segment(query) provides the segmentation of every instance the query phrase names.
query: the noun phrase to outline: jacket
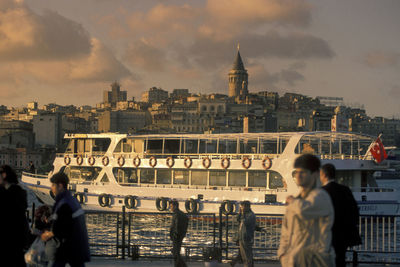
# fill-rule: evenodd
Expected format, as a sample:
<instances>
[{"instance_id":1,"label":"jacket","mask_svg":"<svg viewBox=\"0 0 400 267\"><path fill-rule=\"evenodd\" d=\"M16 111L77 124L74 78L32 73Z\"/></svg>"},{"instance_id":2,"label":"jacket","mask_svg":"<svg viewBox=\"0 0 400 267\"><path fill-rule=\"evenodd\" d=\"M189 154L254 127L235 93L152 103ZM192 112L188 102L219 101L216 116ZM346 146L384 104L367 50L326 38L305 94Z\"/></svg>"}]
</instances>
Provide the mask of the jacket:
<instances>
[{"instance_id":1,"label":"jacket","mask_svg":"<svg viewBox=\"0 0 400 267\"><path fill-rule=\"evenodd\" d=\"M253 244L254 242L254 233L256 226L256 218L254 213L250 210L250 211L246 212L243 214L239 213L237 217L237 219L239 223L239 231L238 236L240 241L247 244Z\"/></svg>"},{"instance_id":2,"label":"jacket","mask_svg":"<svg viewBox=\"0 0 400 267\"><path fill-rule=\"evenodd\" d=\"M90 254L87 229L86 227L84 211L83 211L78 202L71 194L68 190L56 195L56 201L54 205L52 219L52 231L55 237L60 243L59 247L57 249L55 257L56 261L85 262L90 261Z\"/></svg>"},{"instance_id":3,"label":"jacket","mask_svg":"<svg viewBox=\"0 0 400 267\"><path fill-rule=\"evenodd\" d=\"M332 229L332 242L333 246L347 247L361 244L361 239L358 230L359 212L357 204L350 189L346 186L337 183L332 181L322 187L330 195L334 209L335 217L334 223Z\"/></svg>"},{"instance_id":4,"label":"jacket","mask_svg":"<svg viewBox=\"0 0 400 267\"><path fill-rule=\"evenodd\" d=\"M282 223L282 227L278 257L284 267L301 266L335 266L335 255L331 245L332 236L331 231L334 219L334 212L330 197L323 189L313 189L305 199L298 197L291 202L287 207L285 215Z\"/></svg>"},{"instance_id":5,"label":"jacket","mask_svg":"<svg viewBox=\"0 0 400 267\"><path fill-rule=\"evenodd\" d=\"M182 241L186 234L188 226L188 219L187 215L180 210L176 210L173 214L170 230L170 237L172 241Z\"/></svg>"}]
</instances>

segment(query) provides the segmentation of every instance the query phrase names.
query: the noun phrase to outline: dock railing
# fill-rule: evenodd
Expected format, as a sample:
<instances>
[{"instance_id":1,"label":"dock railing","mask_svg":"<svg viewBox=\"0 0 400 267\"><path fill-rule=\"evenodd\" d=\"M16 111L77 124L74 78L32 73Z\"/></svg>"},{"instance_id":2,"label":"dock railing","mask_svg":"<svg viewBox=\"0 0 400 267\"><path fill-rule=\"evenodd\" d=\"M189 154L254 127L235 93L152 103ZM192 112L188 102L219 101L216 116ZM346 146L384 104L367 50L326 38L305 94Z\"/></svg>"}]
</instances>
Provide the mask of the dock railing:
<instances>
[{"instance_id":1,"label":"dock railing","mask_svg":"<svg viewBox=\"0 0 400 267\"><path fill-rule=\"evenodd\" d=\"M129 210L123 207L121 212L103 211L86 211L86 222L88 231L91 254L95 256L126 258L134 260L145 258L157 258L161 259L172 258L171 250L172 246L169 236L169 228L171 223L172 213L166 212L138 212L134 210ZM223 215L221 211L217 214L211 213L189 214L189 225L186 237L183 241L182 252L187 261L205 260L211 251L217 260L231 260L238 252L238 245L236 244L238 225L235 215ZM359 233L363 244L348 249L346 260L355 266L360 263L400 264L400 220L398 215L387 215L383 216L371 215L361 215L359 222ZM271 214L256 214L257 222L257 228L254 238L253 253L256 261L277 261L276 253L279 246L280 235L283 216ZM34 207L28 212L33 222Z\"/></svg>"}]
</instances>

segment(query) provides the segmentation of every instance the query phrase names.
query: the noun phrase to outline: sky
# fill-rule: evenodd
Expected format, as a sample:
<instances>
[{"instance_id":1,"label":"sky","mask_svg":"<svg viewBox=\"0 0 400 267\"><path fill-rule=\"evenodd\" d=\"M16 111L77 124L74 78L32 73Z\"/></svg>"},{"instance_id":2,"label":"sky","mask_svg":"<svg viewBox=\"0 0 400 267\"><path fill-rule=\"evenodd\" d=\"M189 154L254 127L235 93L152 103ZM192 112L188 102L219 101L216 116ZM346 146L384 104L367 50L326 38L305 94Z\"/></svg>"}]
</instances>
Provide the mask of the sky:
<instances>
[{"instance_id":1,"label":"sky","mask_svg":"<svg viewBox=\"0 0 400 267\"><path fill-rule=\"evenodd\" d=\"M249 74L249 92L276 91L282 95L286 92L294 92L311 96L342 96L346 104L356 107L364 106L370 116L400 117L400 33L400 0L235 0L84 0L0 0L0 105L13 106L22 106L31 101L38 101L40 105L54 102L59 104L92 105L102 102L103 91L108 90L112 81L119 81L129 97L140 99L141 93L153 86L171 91L175 88L187 88L194 93L228 93L228 73L234 60L238 42L245 66Z\"/></svg>"}]
</instances>

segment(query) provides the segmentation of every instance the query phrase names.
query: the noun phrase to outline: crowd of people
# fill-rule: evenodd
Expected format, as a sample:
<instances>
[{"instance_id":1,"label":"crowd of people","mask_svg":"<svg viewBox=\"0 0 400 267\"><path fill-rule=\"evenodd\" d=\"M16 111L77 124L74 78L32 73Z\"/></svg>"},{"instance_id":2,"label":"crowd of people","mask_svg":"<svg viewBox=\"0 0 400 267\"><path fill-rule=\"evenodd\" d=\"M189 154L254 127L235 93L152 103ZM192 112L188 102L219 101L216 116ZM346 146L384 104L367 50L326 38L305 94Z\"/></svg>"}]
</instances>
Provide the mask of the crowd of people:
<instances>
[{"instance_id":1,"label":"crowd of people","mask_svg":"<svg viewBox=\"0 0 400 267\"><path fill-rule=\"evenodd\" d=\"M315 155L305 154L295 159L293 176L300 189L300 193L296 196L288 196L286 200L286 212L283 219L278 257L282 266L286 267L313 266L340 267L345 266L345 254L348 247L360 244L361 240L358 234L357 225L359 215L357 204L349 188L335 182L335 167L331 164L326 164L321 167L320 161ZM3 263L10 263L10 266L41 266L57 267L68 264L72 267L80 267L90 260L90 251L84 213L79 203L72 195L68 189L69 179L66 174L60 172L55 174L50 178L52 191L55 197L55 203L52 207L45 205L38 208L35 212L33 228L29 226L26 214L27 206L27 193L18 183L17 175L11 167L3 164L0 168L0 212L2 216L0 223L0 229L5 229L3 237L0 243L0 258ZM246 267L254 266L252 249L254 241L254 233L257 229L256 216L251 209L251 202L242 200L237 217L239 225L237 236L237 243L239 247L239 253L229 264L233 266L240 261ZM170 203L170 209L173 213L172 221L170 229L170 238L172 242L172 254L175 267L183 267L187 266L180 254L182 242L186 235L189 220L187 215L179 209L179 202L173 199Z\"/></svg>"}]
</instances>

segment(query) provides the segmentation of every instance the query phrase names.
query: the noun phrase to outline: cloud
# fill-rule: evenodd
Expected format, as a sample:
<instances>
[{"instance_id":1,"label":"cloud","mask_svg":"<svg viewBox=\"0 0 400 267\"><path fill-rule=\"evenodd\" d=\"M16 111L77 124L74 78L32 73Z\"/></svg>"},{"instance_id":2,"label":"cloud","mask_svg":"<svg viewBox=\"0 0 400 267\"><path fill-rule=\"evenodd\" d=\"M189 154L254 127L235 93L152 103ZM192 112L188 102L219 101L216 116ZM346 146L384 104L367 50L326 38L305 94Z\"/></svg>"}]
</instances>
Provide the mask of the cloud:
<instances>
[{"instance_id":1,"label":"cloud","mask_svg":"<svg viewBox=\"0 0 400 267\"><path fill-rule=\"evenodd\" d=\"M365 54L362 59L362 63L367 66L373 68L379 68L394 67L399 65L400 59L400 53L398 53L387 51L381 51L377 50L375 51L371 51Z\"/></svg>"},{"instance_id":2,"label":"cloud","mask_svg":"<svg viewBox=\"0 0 400 267\"><path fill-rule=\"evenodd\" d=\"M320 38L309 34L299 33L292 33L283 35L275 31L270 31L264 34L245 34L237 37L236 40L240 42L242 55L250 59L254 59L274 57L285 59L329 59L334 57L335 53L327 42ZM193 57L193 60L203 67L214 67L227 62L232 61L234 40L222 41L217 41L205 38L199 38L185 51L181 51L181 54L185 52L187 57Z\"/></svg>"},{"instance_id":3,"label":"cloud","mask_svg":"<svg viewBox=\"0 0 400 267\"><path fill-rule=\"evenodd\" d=\"M220 40L229 39L250 29L256 29L261 26L269 24L285 26L308 26L311 20L311 12L312 8L310 4L302 0L250 0L246 1L238 0L208 0L205 9L206 19L203 25L199 28L199 32L206 36L211 36L215 39Z\"/></svg>"},{"instance_id":4,"label":"cloud","mask_svg":"<svg viewBox=\"0 0 400 267\"><path fill-rule=\"evenodd\" d=\"M118 80L127 76L132 75L130 71L114 57L114 56L98 39L92 38L92 48L91 52L89 56L73 62L71 64L70 78L74 80L90 82L97 81L105 81Z\"/></svg>"},{"instance_id":5,"label":"cloud","mask_svg":"<svg viewBox=\"0 0 400 267\"><path fill-rule=\"evenodd\" d=\"M137 66L149 72L157 72L164 71L167 59L166 58L166 53L162 50L151 44L143 38L135 42L129 46L126 52L125 58L127 62L135 66Z\"/></svg>"},{"instance_id":6,"label":"cloud","mask_svg":"<svg viewBox=\"0 0 400 267\"><path fill-rule=\"evenodd\" d=\"M56 60L77 57L90 52L91 45L89 35L81 25L66 18L52 11L46 11L41 15L36 14L22 3L9 4L6 9L3 5L0 11L0 59L9 61L22 60Z\"/></svg>"},{"instance_id":7,"label":"cloud","mask_svg":"<svg viewBox=\"0 0 400 267\"><path fill-rule=\"evenodd\" d=\"M388 93L389 96L397 99L400 98L400 87L399 85L395 85L391 87Z\"/></svg>"}]
</instances>

